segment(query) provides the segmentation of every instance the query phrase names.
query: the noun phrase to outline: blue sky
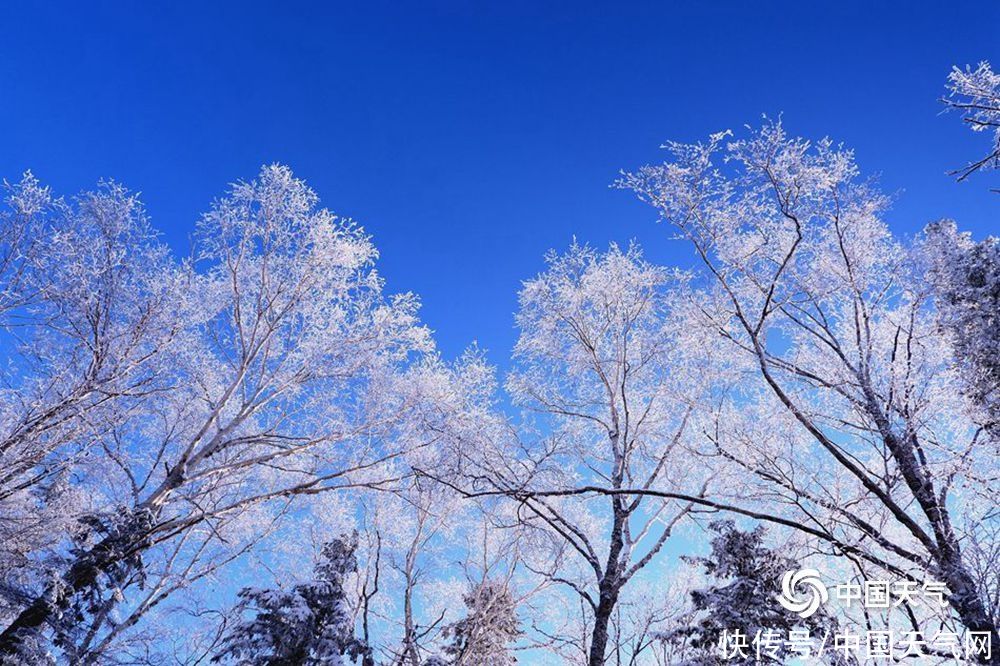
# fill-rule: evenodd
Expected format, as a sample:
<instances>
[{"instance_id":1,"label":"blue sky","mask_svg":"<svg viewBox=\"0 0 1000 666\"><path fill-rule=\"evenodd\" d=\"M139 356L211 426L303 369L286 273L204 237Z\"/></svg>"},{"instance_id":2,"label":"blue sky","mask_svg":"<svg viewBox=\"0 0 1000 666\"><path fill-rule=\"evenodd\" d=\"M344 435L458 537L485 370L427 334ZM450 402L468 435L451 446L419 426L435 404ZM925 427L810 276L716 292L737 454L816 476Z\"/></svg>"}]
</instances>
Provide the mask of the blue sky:
<instances>
[{"instance_id":1,"label":"blue sky","mask_svg":"<svg viewBox=\"0 0 1000 666\"><path fill-rule=\"evenodd\" d=\"M632 195L608 188L619 170L662 158L658 146L666 139L692 140L781 112L789 131L809 137L831 136L854 147L865 172L879 173L886 190L901 192L889 219L896 232L913 233L929 220L949 215L979 235L998 231L1000 173L983 174L957 186L944 172L986 150L986 137L971 135L954 116L940 116L943 81L951 65L1000 59L1000 4L890 3L480 3L456 1L415 3L46 3L5 5L0 57L0 176L13 180L27 167L61 193L74 193L110 176L141 192L155 224L182 254L197 216L233 180L253 177L262 163L285 162L312 185L332 211L356 218L375 236L390 289L417 291L443 351L451 357L475 338L501 366L515 338L512 315L520 281L540 271L545 250L566 247L573 237L598 245L637 238L657 262L687 263L688 254Z\"/></svg>"}]
</instances>

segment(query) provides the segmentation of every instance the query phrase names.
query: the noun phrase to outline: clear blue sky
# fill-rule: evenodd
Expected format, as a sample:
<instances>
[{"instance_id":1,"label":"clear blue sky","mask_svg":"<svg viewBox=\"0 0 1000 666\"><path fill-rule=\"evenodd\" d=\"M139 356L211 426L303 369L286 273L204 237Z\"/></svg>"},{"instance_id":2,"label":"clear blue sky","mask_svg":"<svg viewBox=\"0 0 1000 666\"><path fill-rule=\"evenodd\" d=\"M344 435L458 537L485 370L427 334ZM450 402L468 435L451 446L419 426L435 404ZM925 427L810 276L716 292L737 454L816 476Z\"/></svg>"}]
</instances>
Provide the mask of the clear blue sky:
<instances>
[{"instance_id":1,"label":"clear blue sky","mask_svg":"<svg viewBox=\"0 0 1000 666\"><path fill-rule=\"evenodd\" d=\"M687 253L631 194L607 188L619 169L661 159L658 147L665 139L696 140L713 131L756 122L761 113L782 114L790 131L813 138L827 134L854 147L864 170L879 173L887 190L903 190L890 219L899 233L913 233L929 220L949 215L979 235L999 231L1000 196L987 192L1000 184L996 171L957 186L943 172L986 150L986 137L967 133L956 116L939 116L944 79L952 63L1000 62L1000 3L955 4L860 2L570 4L456 1L452 2L256 3L5 3L0 59L0 176L13 180L27 167L62 193L73 193L109 176L141 192L155 224L181 253L198 215L233 180L253 177L261 163L286 162L318 191L325 205L366 225L383 253L381 267L393 290L412 290L423 296L425 317L449 357L477 338L501 365L515 337L512 321L519 281L540 271L544 250L565 247L573 236L598 245L637 238L658 262L687 262Z\"/></svg>"}]
</instances>

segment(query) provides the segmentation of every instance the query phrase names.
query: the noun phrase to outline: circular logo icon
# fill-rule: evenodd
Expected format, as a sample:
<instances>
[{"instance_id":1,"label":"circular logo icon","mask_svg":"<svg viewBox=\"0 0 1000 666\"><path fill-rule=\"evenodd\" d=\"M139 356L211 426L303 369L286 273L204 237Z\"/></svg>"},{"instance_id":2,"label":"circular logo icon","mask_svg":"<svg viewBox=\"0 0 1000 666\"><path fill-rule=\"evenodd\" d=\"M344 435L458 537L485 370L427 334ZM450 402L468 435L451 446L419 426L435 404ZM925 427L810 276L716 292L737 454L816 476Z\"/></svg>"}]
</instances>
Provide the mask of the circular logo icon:
<instances>
[{"instance_id":1,"label":"circular logo icon","mask_svg":"<svg viewBox=\"0 0 1000 666\"><path fill-rule=\"evenodd\" d=\"M807 618L814 614L822 604L826 603L829 597L827 588L820 579L820 573L814 569L802 569L802 570L786 572L782 578L781 593L777 597L778 601L784 608L797 614L803 618ZM804 588L806 595L799 597L800 588Z\"/></svg>"}]
</instances>

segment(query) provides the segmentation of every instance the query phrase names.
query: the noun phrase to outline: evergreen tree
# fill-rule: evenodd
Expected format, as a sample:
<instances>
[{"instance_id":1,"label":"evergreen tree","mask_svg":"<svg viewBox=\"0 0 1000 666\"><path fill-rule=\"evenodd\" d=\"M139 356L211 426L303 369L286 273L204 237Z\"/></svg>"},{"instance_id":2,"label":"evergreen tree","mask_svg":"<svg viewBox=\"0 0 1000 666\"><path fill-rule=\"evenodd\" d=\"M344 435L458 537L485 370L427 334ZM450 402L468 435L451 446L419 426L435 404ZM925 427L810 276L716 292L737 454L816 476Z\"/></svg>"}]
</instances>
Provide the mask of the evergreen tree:
<instances>
[{"instance_id":1,"label":"evergreen tree","mask_svg":"<svg viewBox=\"0 0 1000 666\"><path fill-rule=\"evenodd\" d=\"M797 562L764 546L765 529L761 526L749 532L738 529L731 520L713 522L709 527L716 534L711 543L711 555L703 558L683 558L692 563L700 564L715 584L691 593L693 609L692 623L662 635L661 639L678 646L686 656L683 666L755 666L769 664L782 664L792 656L783 644L792 630L808 630L811 637L821 640L824 634L834 635L837 622L821 610L805 620L782 607L776 598L784 573L800 568ZM738 632L747 638L746 656L723 655L719 644L726 635L731 636ZM763 650L759 658L753 642L759 631L780 637L781 645L773 656Z\"/></svg>"},{"instance_id":2,"label":"evergreen tree","mask_svg":"<svg viewBox=\"0 0 1000 666\"><path fill-rule=\"evenodd\" d=\"M259 666L335 666L344 663L343 656L356 657L367 652L369 648L355 637L353 620L345 596L344 583L347 576L357 570L357 533L330 541L324 546L312 580L293 586L290 590L246 588L239 593L241 599L240 610L252 616L234 627L224 640L223 650L212 661Z\"/></svg>"},{"instance_id":3,"label":"evergreen tree","mask_svg":"<svg viewBox=\"0 0 1000 666\"><path fill-rule=\"evenodd\" d=\"M955 345L956 359L967 393L979 410L978 419L994 437L1000 436L1000 239L992 236L978 243L967 233L959 233L954 222L943 221L928 226L926 233L932 280L938 300L937 304L943 328L949 332Z\"/></svg>"}]
</instances>

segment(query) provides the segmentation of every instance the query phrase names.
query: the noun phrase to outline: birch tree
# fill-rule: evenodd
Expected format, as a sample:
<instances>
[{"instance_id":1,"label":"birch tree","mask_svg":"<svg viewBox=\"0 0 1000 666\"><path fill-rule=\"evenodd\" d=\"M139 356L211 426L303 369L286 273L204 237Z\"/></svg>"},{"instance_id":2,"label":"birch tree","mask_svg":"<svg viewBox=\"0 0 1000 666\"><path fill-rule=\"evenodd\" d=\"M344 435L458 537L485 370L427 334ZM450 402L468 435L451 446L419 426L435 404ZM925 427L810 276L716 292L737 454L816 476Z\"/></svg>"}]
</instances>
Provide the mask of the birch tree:
<instances>
[{"instance_id":1,"label":"birch tree","mask_svg":"<svg viewBox=\"0 0 1000 666\"><path fill-rule=\"evenodd\" d=\"M120 422L108 422L100 441L104 455L99 482L102 507L84 527L89 532L68 555L62 573L23 606L0 634L0 655L15 655L27 641L56 630L71 608L85 609L90 627L74 637L76 660L87 661L91 646L110 646L99 634L115 634L134 625L163 598L156 593L138 601L130 594L152 562L201 561L210 552L211 571L240 553L222 534L235 517L278 516L293 498L358 485L370 487L385 481L377 469L401 453L380 436L404 408L384 390L398 366L429 347L428 333L416 320L417 300L409 295L387 297L373 265L377 252L361 228L318 207L316 195L284 166L269 166L254 181L239 183L203 217L196 234L196 261L156 271L172 319L170 352L158 354L154 383ZM238 533L253 541L255 531L243 525ZM109 607L122 606L125 616L115 618ZM112 302L130 303L128 293Z\"/></svg>"},{"instance_id":2,"label":"birch tree","mask_svg":"<svg viewBox=\"0 0 1000 666\"><path fill-rule=\"evenodd\" d=\"M684 347L671 312L683 290L683 278L647 263L636 246L624 251L613 245L605 254L574 244L565 255L549 254L547 271L524 283L516 320L521 332L514 353L515 368L506 384L516 403L546 419L537 426L552 433L526 448L519 467L494 468L489 483L519 500L519 519L552 532L566 556L554 554L543 573L581 599L591 616L586 661L595 666L605 662L611 616L627 584L656 557L692 506L688 503L616 494L603 498L578 499L532 495L532 489L572 488L589 482L617 490L629 487L685 489L697 496L706 488L682 453L690 416L690 398L700 384L694 365L679 363ZM570 569L557 570L565 558Z\"/></svg>"},{"instance_id":3,"label":"birch tree","mask_svg":"<svg viewBox=\"0 0 1000 666\"><path fill-rule=\"evenodd\" d=\"M986 445L981 428L968 419L952 349L937 329L932 290L918 270L912 248L895 241L881 218L890 200L860 176L851 152L826 140L814 143L788 136L780 123L768 123L737 141L720 132L704 144L666 144L672 160L625 175L620 183L651 204L694 250L706 273L700 320L730 346L732 357L745 363L739 381L728 386L727 399L712 408L714 426L704 432L707 453L741 471L745 491L766 500L768 513L786 516L867 574L886 572L902 580L946 582L953 616L968 630L997 633L997 591L972 568L966 546L978 525L996 524L995 448Z\"/></svg>"},{"instance_id":4,"label":"birch tree","mask_svg":"<svg viewBox=\"0 0 1000 666\"><path fill-rule=\"evenodd\" d=\"M165 248L157 242L137 198L119 185L109 182L68 202L56 198L29 173L17 185L7 185L6 209L0 217L0 343L6 355L0 386L0 538L0 569L6 586L0 618L13 611L45 571L46 558L37 556L64 539L82 514L94 508L87 482L69 485L70 472L87 479L80 466L91 453L102 456L110 434L134 415L157 388L157 360L173 345L179 326L168 304L171 267Z\"/></svg>"}]
</instances>

